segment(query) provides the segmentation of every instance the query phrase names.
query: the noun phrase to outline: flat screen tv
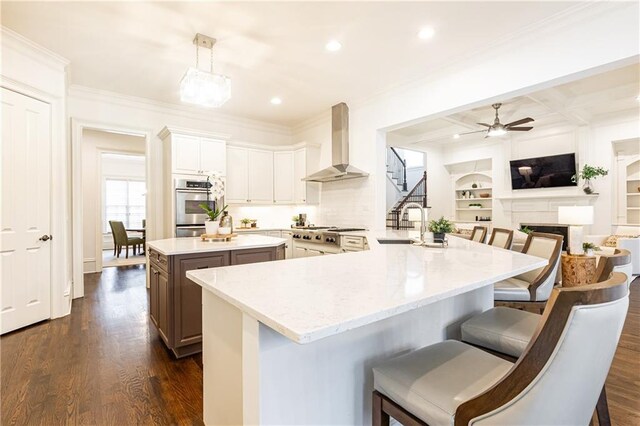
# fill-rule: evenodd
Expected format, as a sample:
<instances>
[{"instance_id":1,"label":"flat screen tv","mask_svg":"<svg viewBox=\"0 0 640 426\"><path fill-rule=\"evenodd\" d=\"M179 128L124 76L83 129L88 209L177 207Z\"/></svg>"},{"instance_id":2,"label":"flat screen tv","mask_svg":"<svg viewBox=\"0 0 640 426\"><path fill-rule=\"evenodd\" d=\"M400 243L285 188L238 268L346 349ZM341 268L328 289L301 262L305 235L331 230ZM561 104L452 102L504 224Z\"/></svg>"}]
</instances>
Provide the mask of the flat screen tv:
<instances>
[{"instance_id":1,"label":"flat screen tv","mask_svg":"<svg viewBox=\"0 0 640 426\"><path fill-rule=\"evenodd\" d=\"M557 187L576 186L577 184L571 180L572 176L576 173L575 153L557 155L517 160L510 161L511 179L513 190L537 188L548 188Z\"/></svg>"}]
</instances>

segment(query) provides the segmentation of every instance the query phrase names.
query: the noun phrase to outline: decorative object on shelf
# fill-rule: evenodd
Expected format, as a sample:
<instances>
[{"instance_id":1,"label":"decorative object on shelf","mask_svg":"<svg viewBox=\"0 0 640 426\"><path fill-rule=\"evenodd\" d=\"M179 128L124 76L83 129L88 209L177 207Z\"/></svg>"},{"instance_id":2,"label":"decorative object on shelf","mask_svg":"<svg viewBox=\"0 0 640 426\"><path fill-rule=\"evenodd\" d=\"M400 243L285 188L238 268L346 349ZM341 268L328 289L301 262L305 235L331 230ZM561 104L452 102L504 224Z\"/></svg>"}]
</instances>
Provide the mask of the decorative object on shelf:
<instances>
[{"instance_id":1,"label":"decorative object on shelf","mask_svg":"<svg viewBox=\"0 0 640 426\"><path fill-rule=\"evenodd\" d=\"M213 38L199 33L197 33L192 43L196 45L196 63L195 67L189 67L182 79L180 85L180 91L181 101L206 107L221 107L231 96L231 81L229 77L221 74L215 74L213 71L213 47L217 40ZM202 47L211 50L209 71L204 71L199 68L199 48Z\"/></svg>"},{"instance_id":2,"label":"decorative object on shelf","mask_svg":"<svg viewBox=\"0 0 640 426\"><path fill-rule=\"evenodd\" d=\"M240 221L241 223L241 228L249 228L251 223L251 219L245 218L244 218Z\"/></svg>"},{"instance_id":3,"label":"decorative object on shelf","mask_svg":"<svg viewBox=\"0 0 640 426\"><path fill-rule=\"evenodd\" d=\"M221 220L220 218L220 223L218 233L222 235L227 235L233 233L233 220L231 216L229 215L228 211L224 211Z\"/></svg>"},{"instance_id":4,"label":"decorative object on shelf","mask_svg":"<svg viewBox=\"0 0 640 426\"><path fill-rule=\"evenodd\" d=\"M474 189L480 188L479 187L477 183L473 183L471 187Z\"/></svg>"},{"instance_id":5,"label":"decorative object on shelf","mask_svg":"<svg viewBox=\"0 0 640 426\"><path fill-rule=\"evenodd\" d=\"M481 193L479 194L480 198L488 198L492 195L488 193Z\"/></svg>"},{"instance_id":6,"label":"decorative object on shelf","mask_svg":"<svg viewBox=\"0 0 640 426\"><path fill-rule=\"evenodd\" d=\"M251 228L257 228L257 219L251 219Z\"/></svg>"},{"instance_id":7,"label":"decorative object on shelf","mask_svg":"<svg viewBox=\"0 0 640 426\"><path fill-rule=\"evenodd\" d=\"M600 250L600 247L590 242L584 242L582 246L583 246L583 250L587 256L593 256L594 254L594 250Z\"/></svg>"},{"instance_id":8,"label":"decorative object on shelf","mask_svg":"<svg viewBox=\"0 0 640 426\"><path fill-rule=\"evenodd\" d=\"M601 167L592 166L585 164L582 169L579 173L572 176L571 181L576 183L579 179L584 180L583 189L585 193L590 195L595 193L592 181L593 180L600 176L605 176L608 174L608 170Z\"/></svg>"},{"instance_id":9,"label":"decorative object on shelf","mask_svg":"<svg viewBox=\"0 0 640 426\"><path fill-rule=\"evenodd\" d=\"M291 217L292 223L292 227L298 226L299 220L299 215L295 215Z\"/></svg>"},{"instance_id":10,"label":"decorative object on shelf","mask_svg":"<svg viewBox=\"0 0 640 426\"><path fill-rule=\"evenodd\" d=\"M469 208L474 209L478 209L482 208L482 204L478 203L470 203L469 206Z\"/></svg>"},{"instance_id":11,"label":"decorative object on shelf","mask_svg":"<svg viewBox=\"0 0 640 426\"><path fill-rule=\"evenodd\" d=\"M558 209L558 222L561 224L569 225L569 234L567 251L572 255L583 255L583 225L589 225L593 224L594 209L593 206L560 206Z\"/></svg>"},{"instance_id":12,"label":"decorative object on shelf","mask_svg":"<svg viewBox=\"0 0 640 426\"><path fill-rule=\"evenodd\" d=\"M433 233L434 237L434 241L444 241L446 233L451 233L454 229L453 223L449 221L442 216L439 220L433 220L429 222L429 231Z\"/></svg>"},{"instance_id":13,"label":"decorative object on shelf","mask_svg":"<svg viewBox=\"0 0 640 426\"><path fill-rule=\"evenodd\" d=\"M207 175L207 181L210 185L208 194L215 200L214 209L209 208L208 203L202 203L198 206L203 209L210 219L205 222L205 230L206 234L217 234L218 232L219 224L218 219L223 212L229 207L226 205L220 209L218 207L218 200L224 196L224 181L220 173L215 172Z\"/></svg>"}]
</instances>

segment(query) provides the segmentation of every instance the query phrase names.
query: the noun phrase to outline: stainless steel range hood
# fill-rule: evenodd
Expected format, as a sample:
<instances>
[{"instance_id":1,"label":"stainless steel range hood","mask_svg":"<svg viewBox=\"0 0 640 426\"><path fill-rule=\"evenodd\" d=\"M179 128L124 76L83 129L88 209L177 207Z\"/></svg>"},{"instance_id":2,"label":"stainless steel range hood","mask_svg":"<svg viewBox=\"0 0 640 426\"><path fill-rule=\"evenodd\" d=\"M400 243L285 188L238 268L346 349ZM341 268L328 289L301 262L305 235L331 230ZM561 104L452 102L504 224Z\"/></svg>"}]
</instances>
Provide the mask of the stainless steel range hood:
<instances>
[{"instance_id":1,"label":"stainless steel range hood","mask_svg":"<svg viewBox=\"0 0 640 426\"><path fill-rule=\"evenodd\" d=\"M348 106L343 102L332 107L332 166L321 170L302 179L305 181L320 182L328 182L349 179L367 177L369 174L349 164L349 113Z\"/></svg>"}]
</instances>

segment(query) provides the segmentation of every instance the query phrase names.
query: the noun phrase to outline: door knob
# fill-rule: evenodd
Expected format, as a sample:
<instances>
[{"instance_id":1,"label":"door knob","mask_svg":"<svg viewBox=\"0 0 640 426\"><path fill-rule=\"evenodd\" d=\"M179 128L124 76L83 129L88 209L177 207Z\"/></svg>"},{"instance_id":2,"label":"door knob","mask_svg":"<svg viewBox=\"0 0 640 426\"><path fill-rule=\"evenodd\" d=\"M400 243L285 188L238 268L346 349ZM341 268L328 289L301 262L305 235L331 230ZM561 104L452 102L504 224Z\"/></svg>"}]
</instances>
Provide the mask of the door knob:
<instances>
[{"instance_id":1,"label":"door knob","mask_svg":"<svg viewBox=\"0 0 640 426\"><path fill-rule=\"evenodd\" d=\"M53 236L47 235L46 234L39 238L40 241L47 241L53 238L51 237Z\"/></svg>"}]
</instances>

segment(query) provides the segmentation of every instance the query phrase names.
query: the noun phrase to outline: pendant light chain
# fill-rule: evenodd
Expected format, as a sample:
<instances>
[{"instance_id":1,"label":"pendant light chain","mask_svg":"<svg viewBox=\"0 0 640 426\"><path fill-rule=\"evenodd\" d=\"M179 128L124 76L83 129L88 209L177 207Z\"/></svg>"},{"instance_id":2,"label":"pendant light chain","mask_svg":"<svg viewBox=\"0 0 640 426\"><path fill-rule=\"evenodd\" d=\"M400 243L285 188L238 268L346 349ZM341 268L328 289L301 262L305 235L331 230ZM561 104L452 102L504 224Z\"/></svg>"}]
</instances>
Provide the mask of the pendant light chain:
<instances>
[{"instance_id":1,"label":"pendant light chain","mask_svg":"<svg viewBox=\"0 0 640 426\"><path fill-rule=\"evenodd\" d=\"M196 69L199 69L199 43L196 43Z\"/></svg>"}]
</instances>

